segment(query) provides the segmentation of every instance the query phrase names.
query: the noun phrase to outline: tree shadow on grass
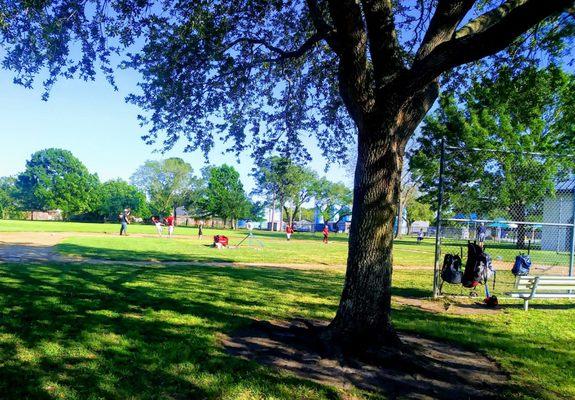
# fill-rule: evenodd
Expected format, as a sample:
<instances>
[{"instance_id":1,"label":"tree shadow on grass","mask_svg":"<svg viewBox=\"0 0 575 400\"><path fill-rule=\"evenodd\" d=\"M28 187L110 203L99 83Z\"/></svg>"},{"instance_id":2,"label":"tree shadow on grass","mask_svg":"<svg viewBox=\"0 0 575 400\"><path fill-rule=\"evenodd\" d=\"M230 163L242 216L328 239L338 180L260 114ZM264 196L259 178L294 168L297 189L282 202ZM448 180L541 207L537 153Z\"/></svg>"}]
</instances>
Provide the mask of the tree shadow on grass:
<instances>
[{"instance_id":1,"label":"tree shadow on grass","mask_svg":"<svg viewBox=\"0 0 575 400\"><path fill-rule=\"evenodd\" d=\"M450 342L470 350L483 352L488 355L493 354L506 355L507 363L511 362L513 366L512 381L502 394L502 398L569 398L566 394L562 392L561 385L572 386L574 382L572 376L569 383L554 376L541 376L543 372L548 370L565 371L569 370L570 361L573 357L571 340L567 338L556 337L550 338L543 332L539 335L527 337L521 337L507 329L502 329L501 324L473 318L472 314L459 316L425 311L414 307L400 306L393 310L392 317L396 328L446 342ZM553 395L560 392L560 396Z\"/></svg>"},{"instance_id":2,"label":"tree shadow on grass","mask_svg":"<svg viewBox=\"0 0 575 400\"><path fill-rule=\"evenodd\" d=\"M414 298L426 298L432 296L432 291L420 288L412 287L397 287L393 286L391 291L393 296L398 296Z\"/></svg>"},{"instance_id":3,"label":"tree shadow on grass","mask_svg":"<svg viewBox=\"0 0 575 400\"><path fill-rule=\"evenodd\" d=\"M274 305L288 311L295 303L283 299L279 290L289 294L306 293L311 299L334 295L341 287L341 278L293 271L202 267L190 268L177 267L157 268L119 266L86 266L70 264L28 265L4 264L0 269L0 355L0 392L3 399L38 398L171 398L175 399L236 397L248 390L254 396L289 398L311 391L320 394L322 398L339 398L336 390L293 377L289 377L249 362L226 355L217 344L217 334L230 332L256 318L277 315ZM300 298L300 307L313 316L333 312L333 306L313 301L306 303Z\"/></svg>"}]
</instances>

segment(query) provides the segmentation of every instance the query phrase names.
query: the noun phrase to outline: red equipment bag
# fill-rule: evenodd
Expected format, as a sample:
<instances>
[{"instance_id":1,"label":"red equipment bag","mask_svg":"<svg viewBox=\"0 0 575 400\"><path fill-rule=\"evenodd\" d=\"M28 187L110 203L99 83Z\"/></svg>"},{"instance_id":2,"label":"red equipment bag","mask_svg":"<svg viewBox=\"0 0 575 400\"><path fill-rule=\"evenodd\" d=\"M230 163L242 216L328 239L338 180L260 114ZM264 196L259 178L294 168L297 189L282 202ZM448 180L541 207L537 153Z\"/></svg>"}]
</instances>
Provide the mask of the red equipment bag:
<instances>
[{"instance_id":1,"label":"red equipment bag","mask_svg":"<svg viewBox=\"0 0 575 400\"><path fill-rule=\"evenodd\" d=\"M227 247L228 245L228 237L223 235L215 235L214 238L214 244L216 243L220 243L222 246Z\"/></svg>"}]
</instances>

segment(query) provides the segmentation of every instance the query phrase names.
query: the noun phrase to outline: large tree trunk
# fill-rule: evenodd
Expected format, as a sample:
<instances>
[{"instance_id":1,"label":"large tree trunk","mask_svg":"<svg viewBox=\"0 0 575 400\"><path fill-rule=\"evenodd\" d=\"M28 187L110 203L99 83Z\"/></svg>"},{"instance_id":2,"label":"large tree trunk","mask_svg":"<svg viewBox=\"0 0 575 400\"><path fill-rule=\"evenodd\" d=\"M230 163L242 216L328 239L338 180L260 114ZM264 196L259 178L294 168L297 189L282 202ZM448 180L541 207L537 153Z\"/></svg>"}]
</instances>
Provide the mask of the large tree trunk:
<instances>
[{"instance_id":1,"label":"large tree trunk","mask_svg":"<svg viewBox=\"0 0 575 400\"><path fill-rule=\"evenodd\" d=\"M394 235L393 227L396 214L403 158L403 153L398 143L391 143L382 148L375 143L366 144L359 150L355 176L353 211L350 234L346 279L337 314L331 325L337 336L337 340L350 350L374 343L384 343L394 336L390 320L391 303L392 251Z\"/></svg>"},{"instance_id":2,"label":"large tree trunk","mask_svg":"<svg viewBox=\"0 0 575 400\"><path fill-rule=\"evenodd\" d=\"M402 104L392 104L381 113L375 113L363 120L364 124L358 124L358 156L355 174L353 208L345 283L337 313L327 332L327 338L337 342L346 351L354 352L383 345L394 345L400 343L390 321L391 305L391 284L393 260L392 253L394 234L394 222L398 208L404 152L407 141L437 96L437 85L433 85L424 91L409 98Z\"/></svg>"}]
</instances>

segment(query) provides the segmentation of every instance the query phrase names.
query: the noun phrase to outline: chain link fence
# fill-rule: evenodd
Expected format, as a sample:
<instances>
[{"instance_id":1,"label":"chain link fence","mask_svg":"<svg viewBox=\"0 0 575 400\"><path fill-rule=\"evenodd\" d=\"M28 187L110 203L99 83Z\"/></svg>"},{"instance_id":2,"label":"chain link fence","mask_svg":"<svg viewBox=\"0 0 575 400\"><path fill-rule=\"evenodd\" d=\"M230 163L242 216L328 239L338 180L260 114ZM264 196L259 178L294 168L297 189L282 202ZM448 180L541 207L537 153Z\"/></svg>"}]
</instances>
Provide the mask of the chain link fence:
<instances>
[{"instance_id":1,"label":"chain link fence","mask_svg":"<svg viewBox=\"0 0 575 400\"><path fill-rule=\"evenodd\" d=\"M504 297L505 293L513 289L516 277L511 273L516 257L523 254L529 255L532 262L530 275L573 275L575 271L574 263L575 249L575 179L570 170L563 169L554 161L548 162L549 156L538 153L489 150L489 157L484 157L483 165L474 172L466 171L468 179L453 184L458 172L453 170L466 159L471 159L485 149L464 149L447 146L443 143L438 188L437 220L435 226L429 228L429 235L434 235L436 240L434 286L434 295L483 295L483 286L474 291L455 284L443 283L439 274L446 254L461 255L464 269L467 256L467 243L474 242L480 244L491 258L496 273L494 281L490 279L489 286L491 293ZM513 159L520 159L528 168L524 171L518 169Z\"/></svg>"}]
</instances>

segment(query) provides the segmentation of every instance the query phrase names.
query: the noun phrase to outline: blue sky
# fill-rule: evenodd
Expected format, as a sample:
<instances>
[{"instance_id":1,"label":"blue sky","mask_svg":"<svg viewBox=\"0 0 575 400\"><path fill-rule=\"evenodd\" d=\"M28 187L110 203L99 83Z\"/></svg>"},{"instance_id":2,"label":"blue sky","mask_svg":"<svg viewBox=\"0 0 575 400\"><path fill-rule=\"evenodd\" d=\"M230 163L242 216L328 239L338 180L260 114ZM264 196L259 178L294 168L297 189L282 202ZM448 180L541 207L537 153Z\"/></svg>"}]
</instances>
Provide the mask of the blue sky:
<instances>
[{"instance_id":1,"label":"blue sky","mask_svg":"<svg viewBox=\"0 0 575 400\"><path fill-rule=\"evenodd\" d=\"M0 135L2 146L0 161L0 176L15 175L24 169L26 160L36 151L50 147L63 148L69 150L85 164L90 171L98 174L102 181L120 177L127 180L130 176L145 160L176 156L182 157L198 171L205 164L202 153L183 153L181 144L163 156L153 152L159 147L145 145L140 138L146 131L138 125L136 117L140 111L137 107L124 102L124 97L134 89L138 76L135 72L121 71L117 76L119 91L115 92L101 75L94 83L77 80L61 80L55 85L47 102L41 100L43 89L39 83L32 91L12 83L12 73L0 69ZM241 155L239 164L233 155L221 155L223 147L219 146L210 153L210 163L218 165L224 163L234 165L240 172L244 185L249 192L253 187L253 181L249 175L253 164L248 153ZM310 139L307 143L314 157L310 166L333 181L341 181L351 186L351 179L347 170L335 164L326 175L323 171L325 161L320 155L314 140Z\"/></svg>"}]
</instances>

